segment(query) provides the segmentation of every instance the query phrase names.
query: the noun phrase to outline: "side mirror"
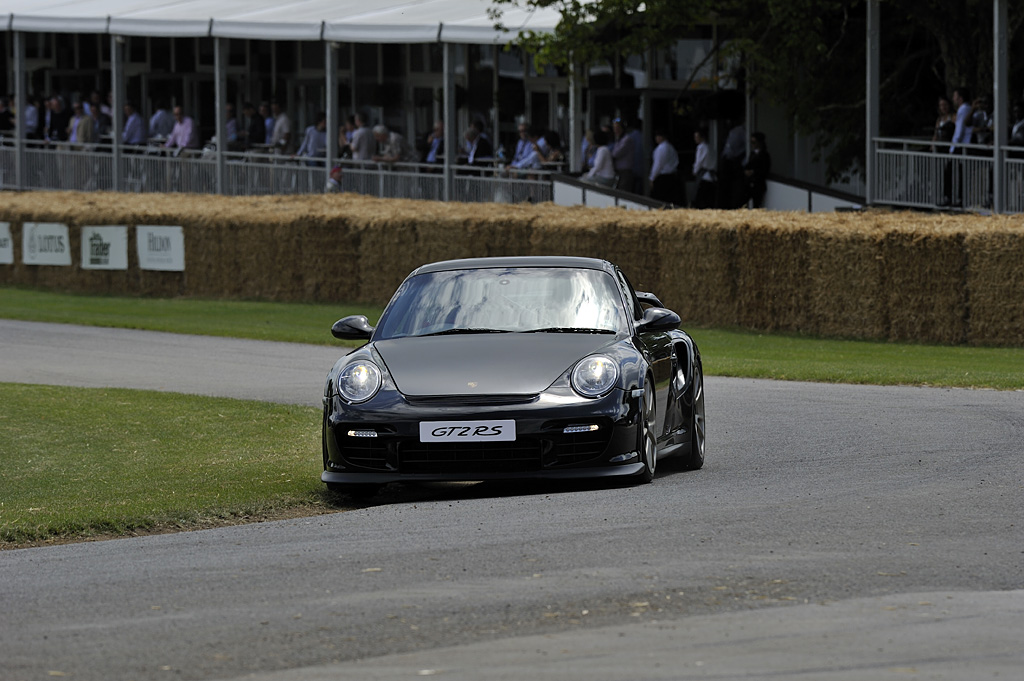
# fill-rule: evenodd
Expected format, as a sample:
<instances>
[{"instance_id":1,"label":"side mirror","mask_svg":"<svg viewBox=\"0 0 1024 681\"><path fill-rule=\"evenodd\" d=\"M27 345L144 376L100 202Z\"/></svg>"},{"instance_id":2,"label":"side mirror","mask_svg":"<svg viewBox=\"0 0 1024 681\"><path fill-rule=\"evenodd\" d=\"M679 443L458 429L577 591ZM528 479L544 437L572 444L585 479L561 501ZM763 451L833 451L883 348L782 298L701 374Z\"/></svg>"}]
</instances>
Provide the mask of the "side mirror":
<instances>
[{"instance_id":1,"label":"side mirror","mask_svg":"<svg viewBox=\"0 0 1024 681\"><path fill-rule=\"evenodd\" d=\"M374 332L375 328L369 324L366 316L360 315L353 315L339 320L332 325L331 333L335 338L345 340L369 340Z\"/></svg>"},{"instance_id":2,"label":"side mirror","mask_svg":"<svg viewBox=\"0 0 1024 681\"><path fill-rule=\"evenodd\" d=\"M635 291L635 294L638 300L643 304L655 307L664 307L663 304L657 296L651 292L639 291Z\"/></svg>"},{"instance_id":3,"label":"side mirror","mask_svg":"<svg viewBox=\"0 0 1024 681\"><path fill-rule=\"evenodd\" d=\"M652 307L645 310L643 319L637 325L639 331L644 332L662 332L677 329L681 323L679 315L672 311L661 307Z\"/></svg>"}]
</instances>

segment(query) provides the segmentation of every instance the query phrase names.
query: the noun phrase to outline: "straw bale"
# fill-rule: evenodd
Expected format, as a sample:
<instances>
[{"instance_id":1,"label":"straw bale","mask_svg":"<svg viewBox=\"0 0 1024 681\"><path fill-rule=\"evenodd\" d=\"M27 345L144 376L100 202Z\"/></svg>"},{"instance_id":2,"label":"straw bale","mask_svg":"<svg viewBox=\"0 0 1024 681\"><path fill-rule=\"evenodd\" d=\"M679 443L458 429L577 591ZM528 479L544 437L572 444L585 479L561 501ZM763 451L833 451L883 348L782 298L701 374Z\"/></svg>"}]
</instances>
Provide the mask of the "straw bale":
<instances>
[{"instance_id":1,"label":"straw bale","mask_svg":"<svg viewBox=\"0 0 1024 681\"><path fill-rule=\"evenodd\" d=\"M566 210L548 211L541 216L542 225L532 231L528 255L562 255L600 258L617 263L637 288L644 289L658 281L660 267L657 230L651 222L636 220L634 215L622 209L600 210L578 208Z\"/></svg>"},{"instance_id":2,"label":"straw bale","mask_svg":"<svg viewBox=\"0 0 1024 681\"><path fill-rule=\"evenodd\" d=\"M991 220L990 229L985 232L975 231L966 234L965 245L968 255L967 286L970 297L970 327L968 342L975 344L1021 345L1024 338L1024 225L1018 217Z\"/></svg>"},{"instance_id":3,"label":"straw bale","mask_svg":"<svg viewBox=\"0 0 1024 681\"><path fill-rule=\"evenodd\" d=\"M678 219L668 220L659 225L659 243L662 262L660 282L653 290L667 307L676 311L685 322L705 324L737 325L736 290L737 281L734 257L738 238L735 226L721 222L709 212L685 211L673 211L681 215Z\"/></svg>"},{"instance_id":4,"label":"straw bale","mask_svg":"<svg viewBox=\"0 0 1024 681\"><path fill-rule=\"evenodd\" d=\"M885 339L888 328L888 314L885 302L882 274L881 244L885 234L883 226L873 216L853 216L840 214L829 220L819 222L818 228L810 232L806 289L807 312L803 331L823 336Z\"/></svg>"},{"instance_id":5,"label":"straw bale","mask_svg":"<svg viewBox=\"0 0 1024 681\"><path fill-rule=\"evenodd\" d=\"M751 216L755 219L738 227L735 255L737 322L744 326L772 331L777 330L793 331L803 328L803 313L806 308L808 257L808 233L798 225L780 218L767 222L754 222L761 216Z\"/></svg>"},{"instance_id":6,"label":"straw bale","mask_svg":"<svg viewBox=\"0 0 1024 681\"><path fill-rule=\"evenodd\" d=\"M1024 344L1024 228L1017 217L940 216L878 211L855 214L817 214L679 210L650 212L524 204L463 204L379 199L354 195L236 197L97 193L4 193L0 219L11 223L16 263L0 267L0 283L73 291L106 292L124 295L189 296L384 303L411 269L441 259L504 255L576 255L605 258L620 265L638 289L653 291L686 322L837 336L952 343ZM88 271L80 268L81 226L93 224L182 225L186 235L186 273L139 271L134 247L130 247L128 272ZM69 224L72 267L27 267L19 262L22 221L51 221Z\"/></svg>"},{"instance_id":7,"label":"straw bale","mask_svg":"<svg viewBox=\"0 0 1024 681\"><path fill-rule=\"evenodd\" d=\"M966 284L967 256L964 248L965 228L963 221L947 219L917 219L901 214L886 223L888 230L881 247L882 270L881 275L887 302L889 324L886 336L891 340L948 343L963 343L968 335L968 298Z\"/></svg>"}]
</instances>

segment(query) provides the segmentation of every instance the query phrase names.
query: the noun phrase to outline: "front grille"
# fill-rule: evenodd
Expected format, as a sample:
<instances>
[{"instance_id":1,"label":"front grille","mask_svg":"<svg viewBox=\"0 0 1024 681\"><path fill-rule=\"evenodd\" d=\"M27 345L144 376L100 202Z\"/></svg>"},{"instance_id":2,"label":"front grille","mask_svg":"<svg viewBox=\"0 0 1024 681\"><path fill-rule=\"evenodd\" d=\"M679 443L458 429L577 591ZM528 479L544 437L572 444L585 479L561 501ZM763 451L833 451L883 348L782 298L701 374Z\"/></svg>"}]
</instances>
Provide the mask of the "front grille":
<instances>
[{"instance_id":1,"label":"front grille","mask_svg":"<svg viewBox=\"0 0 1024 681\"><path fill-rule=\"evenodd\" d=\"M540 441L522 438L513 442L460 443L404 441L398 444L399 469L401 473L513 473L539 470L541 466L542 445Z\"/></svg>"},{"instance_id":2,"label":"front grille","mask_svg":"<svg viewBox=\"0 0 1024 681\"><path fill-rule=\"evenodd\" d=\"M544 423L540 434L520 437L515 442L419 442L418 438L397 436L392 426L359 424L358 430L375 430L379 436L370 438L348 436L349 427L343 424L336 427L337 442L345 466L380 471L397 471L404 474L520 473L595 463L605 455L612 434L613 424L609 418L586 422L575 420ZM567 434L563 432L566 427L594 423L600 426L598 430Z\"/></svg>"},{"instance_id":3,"label":"front grille","mask_svg":"<svg viewBox=\"0 0 1024 681\"><path fill-rule=\"evenodd\" d=\"M520 394L498 395L456 395L434 396L405 396L406 401L411 405L436 406L482 406L527 404L536 400L539 396L535 394Z\"/></svg>"},{"instance_id":4,"label":"front grille","mask_svg":"<svg viewBox=\"0 0 1024 681\"><path fill-rule=\"evenodd\" d=\"M549 465L562 466L568 466L595 459L604 453L608 445L611 435L611 429L609 424L602 424L601 428L596 431L566 434L561 432L565 425L558 428L557 434L552 434L551 446L550 451L545 457L545 463Z\"/></svg>"},{"instance_id":5,"label":"front grille","mask_svg":"<svg viewBox=\"0 0 1024 681\"><path fill-rule=\"evenodd\" d=\"M393 466L388 463L388 443L394 437L392 429L387 428L359 426L359 430L374 430L378 433L378 437L356 437L347 435L348 428L338 428L337 435L338 444L346 465L379 470L393 470Z\"/></svg>"}]
</instances>

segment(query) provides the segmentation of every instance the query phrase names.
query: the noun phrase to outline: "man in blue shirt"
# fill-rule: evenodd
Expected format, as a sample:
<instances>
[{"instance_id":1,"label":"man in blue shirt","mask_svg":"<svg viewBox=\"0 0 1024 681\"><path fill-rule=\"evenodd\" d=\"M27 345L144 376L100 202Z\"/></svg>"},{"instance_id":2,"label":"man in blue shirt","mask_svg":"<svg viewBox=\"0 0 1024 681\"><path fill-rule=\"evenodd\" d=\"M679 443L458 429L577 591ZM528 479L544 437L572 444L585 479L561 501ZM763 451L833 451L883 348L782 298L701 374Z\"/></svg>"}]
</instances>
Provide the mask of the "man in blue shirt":
<instances>
[{"instance_id":1,"label":"man in blue shirt","mask_svg":"<svg viewBox=\"0 0 1024 681\"><path fill-rule=\"evenodd\" d=\"M426 163L438 163L443 162L444 152L444 125L442 120L436 121L432 132L427 138L428 150L426 158Z\"/></svg>"},{"instance_id":2,"label":"man in blue shirt","mask_svg":"<svg viewBox=\"0 0 1024 681\"><path fill-rule=\"evenodd\" d=\"M315 124L307 127L303 141L295 156L306 158L305 165L313 167L323 164L315 159L325 157L326 147L326 113L321 111L316 114Z\"/></svg>"},{"instance_id":3,"label":"man in blue shirt","mask_svg":"<svg viewBox=\"0 0 1024 681\"><path fill-rule=\"evenodd\" d=\"M147 143L148 135L147 125L136 109L134 102L128 101L123 108L125 119L124 129L122 133L122 143L126 145L143 145Z\"/></svg>"}]
</instances>

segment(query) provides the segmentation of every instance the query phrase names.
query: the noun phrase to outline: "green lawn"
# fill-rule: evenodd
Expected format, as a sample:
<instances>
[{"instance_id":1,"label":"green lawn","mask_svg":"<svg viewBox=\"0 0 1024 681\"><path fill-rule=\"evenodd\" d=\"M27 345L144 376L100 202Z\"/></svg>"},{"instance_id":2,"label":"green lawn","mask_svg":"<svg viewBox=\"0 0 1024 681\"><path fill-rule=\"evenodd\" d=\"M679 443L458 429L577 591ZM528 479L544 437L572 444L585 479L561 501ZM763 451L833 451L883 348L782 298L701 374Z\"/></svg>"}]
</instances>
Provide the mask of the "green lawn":
<instances>
[{"instance_id":1,"label":"green lawn","mask_svg":"<svg viewBox=\"0 0 1024 681\"><path fill-rule=\"evenodd\" d=\"M706 373L716 375L822 382L988 388L1011 390L1024 389L1024 348L990 348L904 344L868 341L818 339L791 335L770 335L751 332L695 328L691 332L702 351Z\"/></svg>"},{"instance_id":2,"label":"green lawn","mask_svg":"<svg viewBox=\"0 0 1024 681\"><path fill-rule=\"evenodd\" d=\"M330 334L331 325L340 318L352 314L368 314L374 323L383 309L370 306L336 305L183 299L173 299L75 295L35 291L0 286L0 318L47 322L84 324L94 326L141 329L179 333L320 344L338 343Z\"/></svg>"},{"instance_id":3,"label":"green lawn","mask_svg":"<svg viewBox=\"0 0 1024 681\"><path fill-rule=\"evenodd\" d=\"M0 383L0 516L0 545L16 545L39 540L208 526L277 516L292 509L305 514L330 509L330 498L321 482L320 411L315 408L122 389L88 389Z\"/></svg>"}]
</instances>

